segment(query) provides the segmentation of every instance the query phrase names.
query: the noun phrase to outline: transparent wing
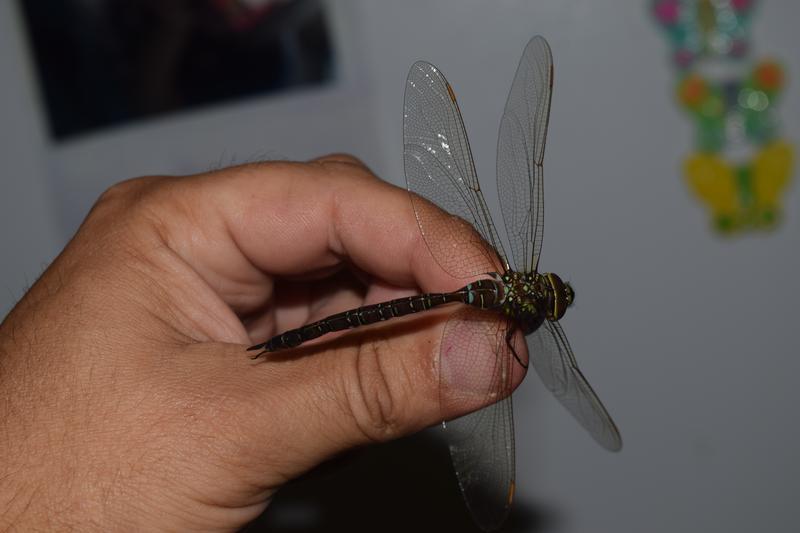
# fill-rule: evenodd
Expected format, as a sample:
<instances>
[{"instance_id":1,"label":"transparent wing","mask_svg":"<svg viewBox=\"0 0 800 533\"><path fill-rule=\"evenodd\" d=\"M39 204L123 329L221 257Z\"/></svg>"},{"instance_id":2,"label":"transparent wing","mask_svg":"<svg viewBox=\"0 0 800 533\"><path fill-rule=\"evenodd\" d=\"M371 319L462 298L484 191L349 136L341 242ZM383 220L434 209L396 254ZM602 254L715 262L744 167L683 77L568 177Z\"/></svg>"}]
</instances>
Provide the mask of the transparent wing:
<instances>
[{"instance_id":1,"label":"transparent wing","mask_svg":"<svg viewBox=\"0 0 800 533\"><path fill-rule=\"evenodd\" d=\"M543 235L543 171L542 167L549 116L553 77L552 57L549 46L544 38L536 35L526 46L511 87L500 126L497 154L497 180L500 203L516 269L527 272L537 270Z\"/></svg>"},{"instance_id":2,"label":"transparent wing","mask_svg":"<svg viewBox=\"0 0 800 533\"><path fill-rule=\"evenodd\" d=\"M527 337L530 360L544 384L601 446L612 451L619 451L622 446L621 436L615 424L597 396L579 369L563 330L557 322L545 321L536 331Z\"/></svg>"},{"instance_id":3,"label":"transparent wing","mask_svg":"<svg viewBox=\"0 0 800 533\"><path fill-rule=\"evenodd\" d=\"M464 499L476 523L485 530L497 529L507 517L513 498L515 468L514 435L511 390L512 363L513 358L504 339L509 323L496 314L472 308L464 308L453 315L445 327L440 356L440 375L443 390L442 401L451 405L455 402L465 410L484 403L489 399L498 402L444 424L444 434L449 447L453 464ZM460 384L455 390L447 384L456 381Z\"/></svg>"},{"instance_id":4,"label":"transparent wing","mask_svg":"<svg viewBox=\"0 0 800 533\"><path fill-rule=\"evenodd\" d=\"M507 262L488 209L480 189L462 119L453 91L440 71L433 65L420 61L411 67L406 84L404 107L404 161L407 184L420 228L429 249L440 266L451 275L457 278L469 277L488 272L504 272ZM443 213L435 205L448 213Z\"/></svg>"}]
</instances>

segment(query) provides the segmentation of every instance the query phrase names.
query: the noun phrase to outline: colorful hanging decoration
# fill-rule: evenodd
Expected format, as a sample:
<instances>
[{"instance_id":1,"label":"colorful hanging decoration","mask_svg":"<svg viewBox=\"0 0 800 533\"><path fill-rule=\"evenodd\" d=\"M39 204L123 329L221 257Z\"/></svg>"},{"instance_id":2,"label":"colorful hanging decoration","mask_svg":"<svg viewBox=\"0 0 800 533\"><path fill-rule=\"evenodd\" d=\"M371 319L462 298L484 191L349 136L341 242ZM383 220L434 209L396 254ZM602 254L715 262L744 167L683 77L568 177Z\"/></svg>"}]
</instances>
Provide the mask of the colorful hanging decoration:
<instances>
[{"instance_id":1,"label":"colorful hanging decoration","mask_svg":"<svg viewBox=\"0 0 800 533\"><path fill-rule=\"evenodd\" d=\"M777 61L769 59L750 61L750 24L756 0L652 0L652 13L665 31L672 50L672 60L677 70L676 98L693 122L695 131L695 151L684 161L684 174L690 188L709 209L714 227L722 234L775 227L781 216L781 197L792 179L793 151L791 144L780 136L776 106L785 87L785 72Z\"/></svg>"}]
</instances>

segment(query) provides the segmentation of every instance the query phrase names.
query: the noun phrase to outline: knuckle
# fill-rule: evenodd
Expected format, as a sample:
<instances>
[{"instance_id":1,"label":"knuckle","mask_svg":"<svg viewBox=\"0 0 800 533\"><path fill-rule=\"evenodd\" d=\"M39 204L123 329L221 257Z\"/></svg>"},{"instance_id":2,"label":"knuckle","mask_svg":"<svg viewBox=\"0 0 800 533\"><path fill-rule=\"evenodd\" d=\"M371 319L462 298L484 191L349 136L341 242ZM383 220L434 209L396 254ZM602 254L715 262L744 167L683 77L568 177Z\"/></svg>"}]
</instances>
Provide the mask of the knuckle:
<instances>
[{"instance_id":1,"label":"knuckle","mask_svg":"<svg viewBox=\"0 0 800 533\"><path fill-rule=\"evenodd\" d=\"M366 169L367 167L360 159L350 154L344 153L332 153L315 159L312 161L322 164L342 164L360 167Z\"/></svg>"},{"instance_id":2,"label":"knuckle","mask_svg":"<svg viewBox=\"0 0 800 533\"><path fill-rule=\"evenodd\" d=\"M116 221L121 215L127 215L135 211L137 207L141 206L145 199L150 196L162 179L157 177L140 177L123 181L113 185L102 193L91 209L87 218L91 220L104 220L110 216Z\"/></svg>"},{"instance_id":3,"label":"knuckle","mask_svg":"<svg viewBox=\"0 0 800 533\"><path fill-rule=\"evenodd\" d=\"M312 160L312 163L318 165L328 173L332 175L345 172L351 176L366 179L375 179L374 173L370 170L368 166L359 159L349 154L332 154Z\"/></svg>"},{"instance_id":4,"label":"knuckle","mask_svg":"<svg viewBox=\"0 0 800 533\"><path fill-rule=\"evenodd\" d=\"M161 179L159 177L141 177L133 178L119 182L111 186L102 193L99 198L97 203L105 203L131 199L131 198L140 196L145 190L150 188Z\"/></svg>"},{"instance_id":5,"label":"knuckle","mask_svg":"<svg viewBox=\"0 0 800 533\"><path fill-rule=\"evenodd\" d=\"M170 198L170 178L162 177L144 177L127 180L113 185L101 194L87 215L75 240L76 246L81 245L97 251L109 260L116 257L118 265L121 257L125 263L135 259L137 265L142 263L151 251L165 243L168 235L168 220L170 215L180 211L179 205Z\"/></svg>"}]
</instances>

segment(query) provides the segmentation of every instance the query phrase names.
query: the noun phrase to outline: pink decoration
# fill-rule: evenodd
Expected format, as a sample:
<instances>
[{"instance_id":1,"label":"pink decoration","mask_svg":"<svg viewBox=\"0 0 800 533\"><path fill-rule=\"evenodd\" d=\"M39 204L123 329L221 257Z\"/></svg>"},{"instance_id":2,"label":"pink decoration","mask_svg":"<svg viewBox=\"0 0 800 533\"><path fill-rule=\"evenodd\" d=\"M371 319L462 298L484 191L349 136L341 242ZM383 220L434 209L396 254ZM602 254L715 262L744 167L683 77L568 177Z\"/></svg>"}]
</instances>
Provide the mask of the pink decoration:
<instances>
[{"instance_id":1,"label":"pink decoration","mask_svg":"<svg viewBox=\"0 0 800 533\"><path fill-rule=\"evenodd\" d=\"M733 9L737 11L743 11L749 8L751 4L751 0L731 0L730 2Z\"/></svg>"},{"instance_id":2,"label":"pink decoration","mask_svg":"<svg viewBox=\"0 0 800 533\"><path fill-rule=\"evenodd\" d=\"M654 12L659 21L665 25L670 25L676 23L679 17L680 7L678 0L663 0L656 3L654 7Z\"/></svg>"}]
</instances>

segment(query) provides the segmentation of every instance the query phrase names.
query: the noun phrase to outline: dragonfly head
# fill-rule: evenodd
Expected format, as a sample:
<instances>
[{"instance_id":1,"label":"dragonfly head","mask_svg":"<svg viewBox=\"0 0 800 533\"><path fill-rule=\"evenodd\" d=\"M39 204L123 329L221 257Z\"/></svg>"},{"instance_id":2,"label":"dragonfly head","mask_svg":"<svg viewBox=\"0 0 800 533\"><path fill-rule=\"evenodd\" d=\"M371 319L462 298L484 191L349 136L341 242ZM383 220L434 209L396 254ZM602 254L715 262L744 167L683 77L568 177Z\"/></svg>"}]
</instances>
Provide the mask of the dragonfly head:
<instances>
[{"instance_id":1,"label":"dragonfly head","mask_svg":"<svg viewBox=\"0 0 800 533\"><path fill-rule=\"evenodd\" d=\"M575 296L574 291L569 283L563 282L560 277L553 273L543 274L543 279L546 287L547 303L546 319L553 321L560 320L564 315L567 308L573 304Z\"/></svg>"}]
</instances>

